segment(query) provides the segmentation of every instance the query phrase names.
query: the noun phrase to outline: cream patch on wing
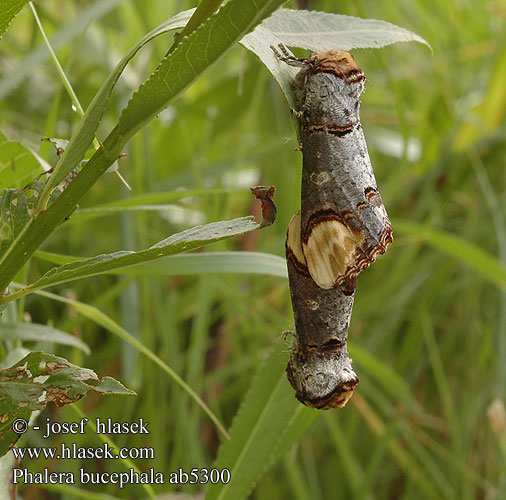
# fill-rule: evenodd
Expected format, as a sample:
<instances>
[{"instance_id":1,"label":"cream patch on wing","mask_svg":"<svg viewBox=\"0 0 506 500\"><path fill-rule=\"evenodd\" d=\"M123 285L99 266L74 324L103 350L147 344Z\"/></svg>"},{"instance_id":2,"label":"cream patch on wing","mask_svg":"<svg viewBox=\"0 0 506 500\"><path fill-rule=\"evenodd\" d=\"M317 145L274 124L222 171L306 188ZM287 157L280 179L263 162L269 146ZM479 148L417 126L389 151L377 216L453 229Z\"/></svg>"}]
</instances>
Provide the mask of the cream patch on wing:
<instances>
[{"instance_id":1,"label":"cream patch on wing","mask_svg":"<svg viewBox=\"0 0 506 500\"><path fill-rule=\"evenodd\" d=\"M301 244L301 215L300 210L294 214L289 223L287 233L287 241L286 239L287 246L291 251L293 255L300 263L305 265L306 263Z\"/></svg>"},{"instance_id":2,"label":"cream patch on wing","mask_svg":"<svg viewBox=\"0 0 506 500\"><path fill-rule=\"evenodd\" d=\"M308 239L307 243L302 242L302 249L310 275L320 288L329 289L337 285L339 280L344 277L347 269L354 266L354 253L358 245L353 234L346 225L339 221L334 219L329 219L321 222L313 227Z\"/></svg>"}]
</instances>

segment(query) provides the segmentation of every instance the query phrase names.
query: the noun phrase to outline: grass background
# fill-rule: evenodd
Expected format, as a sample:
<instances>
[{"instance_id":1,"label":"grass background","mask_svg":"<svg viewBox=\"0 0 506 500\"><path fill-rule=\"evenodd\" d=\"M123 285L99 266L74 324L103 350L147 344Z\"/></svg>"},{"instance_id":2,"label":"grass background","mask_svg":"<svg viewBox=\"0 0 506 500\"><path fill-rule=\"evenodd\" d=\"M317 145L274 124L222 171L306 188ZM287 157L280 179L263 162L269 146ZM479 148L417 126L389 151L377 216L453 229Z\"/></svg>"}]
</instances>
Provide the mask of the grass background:
<instances>
[{"instance_id":1,"label":"grass background","mask_svg":"<svg viewBox=\"0 0 506 500\"><path fill-rule=\"evenodd\" d=\"M434 54L419 44L402 44L378 50L357 50L352 53L368 78L362 101L362 122L381 194L394 226L395 240L386 255L360 276L350 332L350 352L361 383L346 409L323 412L314 426L258 483L252 498L331 499L506 498L506 418L503 410L506 384L506 280L501 278L506 262L505 206L506 14L505 2L429 1L394 2L309 0L310 9L386 20L418 33L432 45ZM184 188L198 194L172 202L174 209L132 210L100 217L74 217L45 243L44 250L82 256L147 247L170 234L200 223L232 218L257 211L247 187L260 183L277 186L278 221L270 228L205 248L205 252L234 250L266 252L283 256L286 225L299 205L301 159L288 109L277 86L256 57L237 46L130 142L120 169L134 190L130 194L113 175L105 175L81 204L82 209L144 193L171 193ZM98 307L138 338L184 378L228 427L264 356L293 323L287 280L267 275L200 274L195 276L104 276L56 288L51 291ZM140 394L135 398L89 396L78 405L88 417L128 421L143 418L151 423L149 436L118 436L118 446L154 446L156 459L135 463L167 472L212 466L221 438L200 408L158 367L69 306L34 294L7 312L81 336L92 348L91 356L60 346L55 352L102 375L112 375ZM118 59L146 32L178 11L195 6L195 1L112 1L110 10L87 25L84 14L99 4L86 1L36 4L48 35L68 34L56 51L82 103L87 105ZM49 144L40 143L40 136L69 137L78 119L47 54L32 15L27 8L16 19L0 44L0 126L54 164L56 158ZM117 86L98 136L106 135L134 89L147 76L172 43L171 35L156 40L138 55ZM79 494L64 487L25 486L19 490L22 498L75 498ZM146 492L138 485L124 490L101 486L82 488L123 498L145 498ZM79 420L72 407L50 408L39 419ZM29 462L29 469L78 470L79 462ZM123 464L86 461L85 470L125 470ZM50 267L46 262L34 259L27 273L33 279ZM193 496L202 490L194 486L173 487L167 484L156 493L178 489ZM81 446L101 445L91 433L75 438ZM49 445L31 432L22 445ZM493 257L484 261L473 251L476 246ZM253 256L247 267L258 266ZM53 447L67 437L53 439Z\"/></svg>"}]
</instances>

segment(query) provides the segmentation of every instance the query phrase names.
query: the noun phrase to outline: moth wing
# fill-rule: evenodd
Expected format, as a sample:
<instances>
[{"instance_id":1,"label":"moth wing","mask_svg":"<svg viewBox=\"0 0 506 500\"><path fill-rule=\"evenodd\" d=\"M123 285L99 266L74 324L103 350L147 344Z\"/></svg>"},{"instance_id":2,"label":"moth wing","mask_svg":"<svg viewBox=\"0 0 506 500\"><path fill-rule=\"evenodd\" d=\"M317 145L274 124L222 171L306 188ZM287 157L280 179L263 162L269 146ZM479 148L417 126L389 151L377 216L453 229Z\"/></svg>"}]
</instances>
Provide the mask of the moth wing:
<instances>
[{"instance_id":1,"label":"moth wing","mask_svg":"<svg viewBox=\"0 0 506 500\"><path fill-rule=\"evenodd\" d=\"M301 242L301 213L299 209L292 217L289 223L287 233L286 244L286 248L290 253L290 257L294 259L299 266L306 266L306 262L304 254L302 249Z\"/></svg>"},{"instance_id":2,"label":"moth wing","mask_svg":"<svg viewBox=\"0 0 506 500\"><path fill-rule=\"evenodd\" d=\"M347 225L335 218L324 220L313 226L306 241L302 241L302 249L310 275L320 288L330 289L344 282L349 269L354 267L356 250L360 247L363 239L360 234L351 231Z\"/></svg>"}]
</instances>

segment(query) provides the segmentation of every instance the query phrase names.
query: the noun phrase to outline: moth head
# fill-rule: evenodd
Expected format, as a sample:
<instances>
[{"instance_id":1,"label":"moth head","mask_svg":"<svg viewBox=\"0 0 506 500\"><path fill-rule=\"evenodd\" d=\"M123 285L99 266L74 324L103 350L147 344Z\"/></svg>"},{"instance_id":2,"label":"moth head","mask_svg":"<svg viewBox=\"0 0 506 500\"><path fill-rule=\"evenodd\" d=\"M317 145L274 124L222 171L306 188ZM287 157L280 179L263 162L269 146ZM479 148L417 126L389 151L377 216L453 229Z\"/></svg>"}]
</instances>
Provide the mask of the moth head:
<instances>
[{"instance_id":1,"label":"moth head","mask_svg":"<svg viewBox=\"0 0 506 500\"><path fill-rule=\"evenodd\" d=\"M289 382L295 390L297 399L307 406L319 409L327 409L344 407L352 395L355 388L358 384L359 380L351 366L351 359L331 353L316 353L305 356L302 361L294 349L286 369Z\"/></svg>"},{"instance_id":2,"label":"moth head","mask_svg":"<svg viewBox=\"0 0 506 500\"><path fill-rule=\"evenodd\" d=\"M359 82L365 80L365 74L357 65L352 55L343 51L329 50L327 51L317 51L310 56L307 61L313 73L323 72L326 73L332 73L341 78L347 83Z\"/></svg>"}]
</instances>

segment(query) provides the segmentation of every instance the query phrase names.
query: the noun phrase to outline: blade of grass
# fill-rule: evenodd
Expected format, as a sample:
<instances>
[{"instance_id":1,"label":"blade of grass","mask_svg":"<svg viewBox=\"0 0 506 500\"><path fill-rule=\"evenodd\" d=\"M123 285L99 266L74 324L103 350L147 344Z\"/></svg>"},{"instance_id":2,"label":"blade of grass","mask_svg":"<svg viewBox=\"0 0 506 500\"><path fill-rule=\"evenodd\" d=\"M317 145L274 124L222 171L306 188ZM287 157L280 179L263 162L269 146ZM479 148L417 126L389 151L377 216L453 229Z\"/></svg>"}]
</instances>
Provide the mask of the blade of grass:
<instances>
[{"instance_id":1,"label":"blade of grass","mask_svg":"<svg viewBox=\"0 0 506 500\"><path fill-rule=\"evenodd\" d=\"M160 261L143 264L138 264L130 268L111 272L111 274L125 274L137 276L151 275L162 276L216 274L222 273L229 274L261 274L279 277L287 279L286 260L276 255L258 252L212 252L183 254L160 259ZM45 261L61 265L70 263L83 259L79 257L75 257L42 251L37 251L34 256Z\"/></svg>"},{"instance_id":2,"label":"blade of grass","mask_svg":"<svg viewBox=\"0 0 506 500\"><path fill-rule=\"evenodd\" d=\"M488 253L477 246L457 236L444 231L406 221L396 219L392 222L395 230L402 234L411 235L421 242L426 242L434 248L447 254L451 257L464 263L484 278L502 289L506 289L506 268L498 260Z\"/></svg>"},{"instance_id":3,"label":"blade of grass","mask_svg":"<svg viewBox=\"0 0 506 500\"><path fill-rule=\"evenodd\" d=\"M390 367L375 356L360 347L353 342L350 342L350 353L354 360L361 365L359 366L368 371L370 376L373 377L378 386L383 386L384 390L388 392L396 401L402 401L405 406L412 412L419 415L422 411L408 384Z\"/></svg>"},{"instance_id":4,"label":"blade of grass","mask_svg":"<svg viewBox=\"0 0 506 500\"><path fill-rule=\"evenodd\" d=\"M194 196L223 195L235 192L239 192L241 188L215 188L213 189L200 189L190 190L147 193L133 196L120 200L116 200L89 208L77 209L72 215L69 222L87 220L95 217L107 215L113 215L126 210L134 210L140 207L146 207L167 202L171 202L185 198Z\"/></svg>"},{"instance_id":5,"label":"blade of grass","mask_svg":"<svg viewBox=\"0 0 506 500\"><path fill-rule=\"evenodd\" d=\"M71 346L80 349L84 352L89 355L90 351L89 346L79 338L46 325L30 323L8 323L2 322L0 325L0 340L19 340L37 342L45 342L54 343Z\"/></svg>"},{"instance_id":6,"label":"blade of grass","mask_svg":"<svg viewBox=\"0 0 506 500\"><path fill-rule=\"evenodd\" d=\"M440 395L445 415L449 423L453 439L453 434L459 435L460 431L460 426L448 380L445 371L431 322L431 317L427 305L423 303L418 305L418 315L421 326L421 330L423 334L437 388Z\"/></svg>"},{"instance_id":7,"label":"blade of grass","mask_svg":"<svg viewBox=\"0 0 506 500\"><path fill-rule=\"evenodd\" d=\"M73 88L64 71L46 35L45 31L39 18L38 14L32 1L30 1L29 4L38 27L41 34L48 50L55 65L66 90L75 108L78 112L81 117L83 116L84 112L79 100L76 95Z\"/></svg>"},{"instance_id":8,"label":"blade of grass","mask_svg":"<svg viewBox=\"0 0 506 500\"><path fill-rule=\"evenodd\" d=\"M358 495L364 476L364 471L360 463L355 456L355 452L351 446L345 431L338 423L339 419L338 415L331 413L326 413L324 416L325 423L329 430L329 436L336 450L339 455L343 470L354 496Z\"/></svg>"},{"instance_id":9,"label":"blade of grass","mask_svg":"<svg viewBox=\"0 0 506 500\"><path fill-rule=\"evenodd\" d=\"M503 214L502 205L499 201L495 191L491 184L489 177L478 153L472 152L469 157L475 171L479 184L484 196L484 199L488 206L489 210L495 229L499 252L499 256L502 266L506 268L506 222ZM498 359L506 359L506 337L504 333L506 330L506 291L502 290L500 296L501 306L497 323L497 337ZM506 363L499 363L497 387L502 395L506 389Z\"/></svg>"},{"instance_id":10,"label":"blade of grass","mask_svg":"<svg viewBox=\"0 0 506 500\"><path fill-rule=\"evenodd\" d=\"M87 425L92 428L94 434L97 435L102 442L117 450L118 450L122 447L116 445L116 443L105 434L101 433L97 433L97 428L94 421L89 418L86 424ZM141 473L140 469L136 466L134 462L128 458L124 458L120 457L120 460L124 466L127 470L132 469L139 474ZM151 485L149 484L140 483L142 487L146 492L149 498L153 500L157 497ZM76 404L68 405L81 419L87 417L83 410L80 409Z\"/></svg>"}]
</instances>

